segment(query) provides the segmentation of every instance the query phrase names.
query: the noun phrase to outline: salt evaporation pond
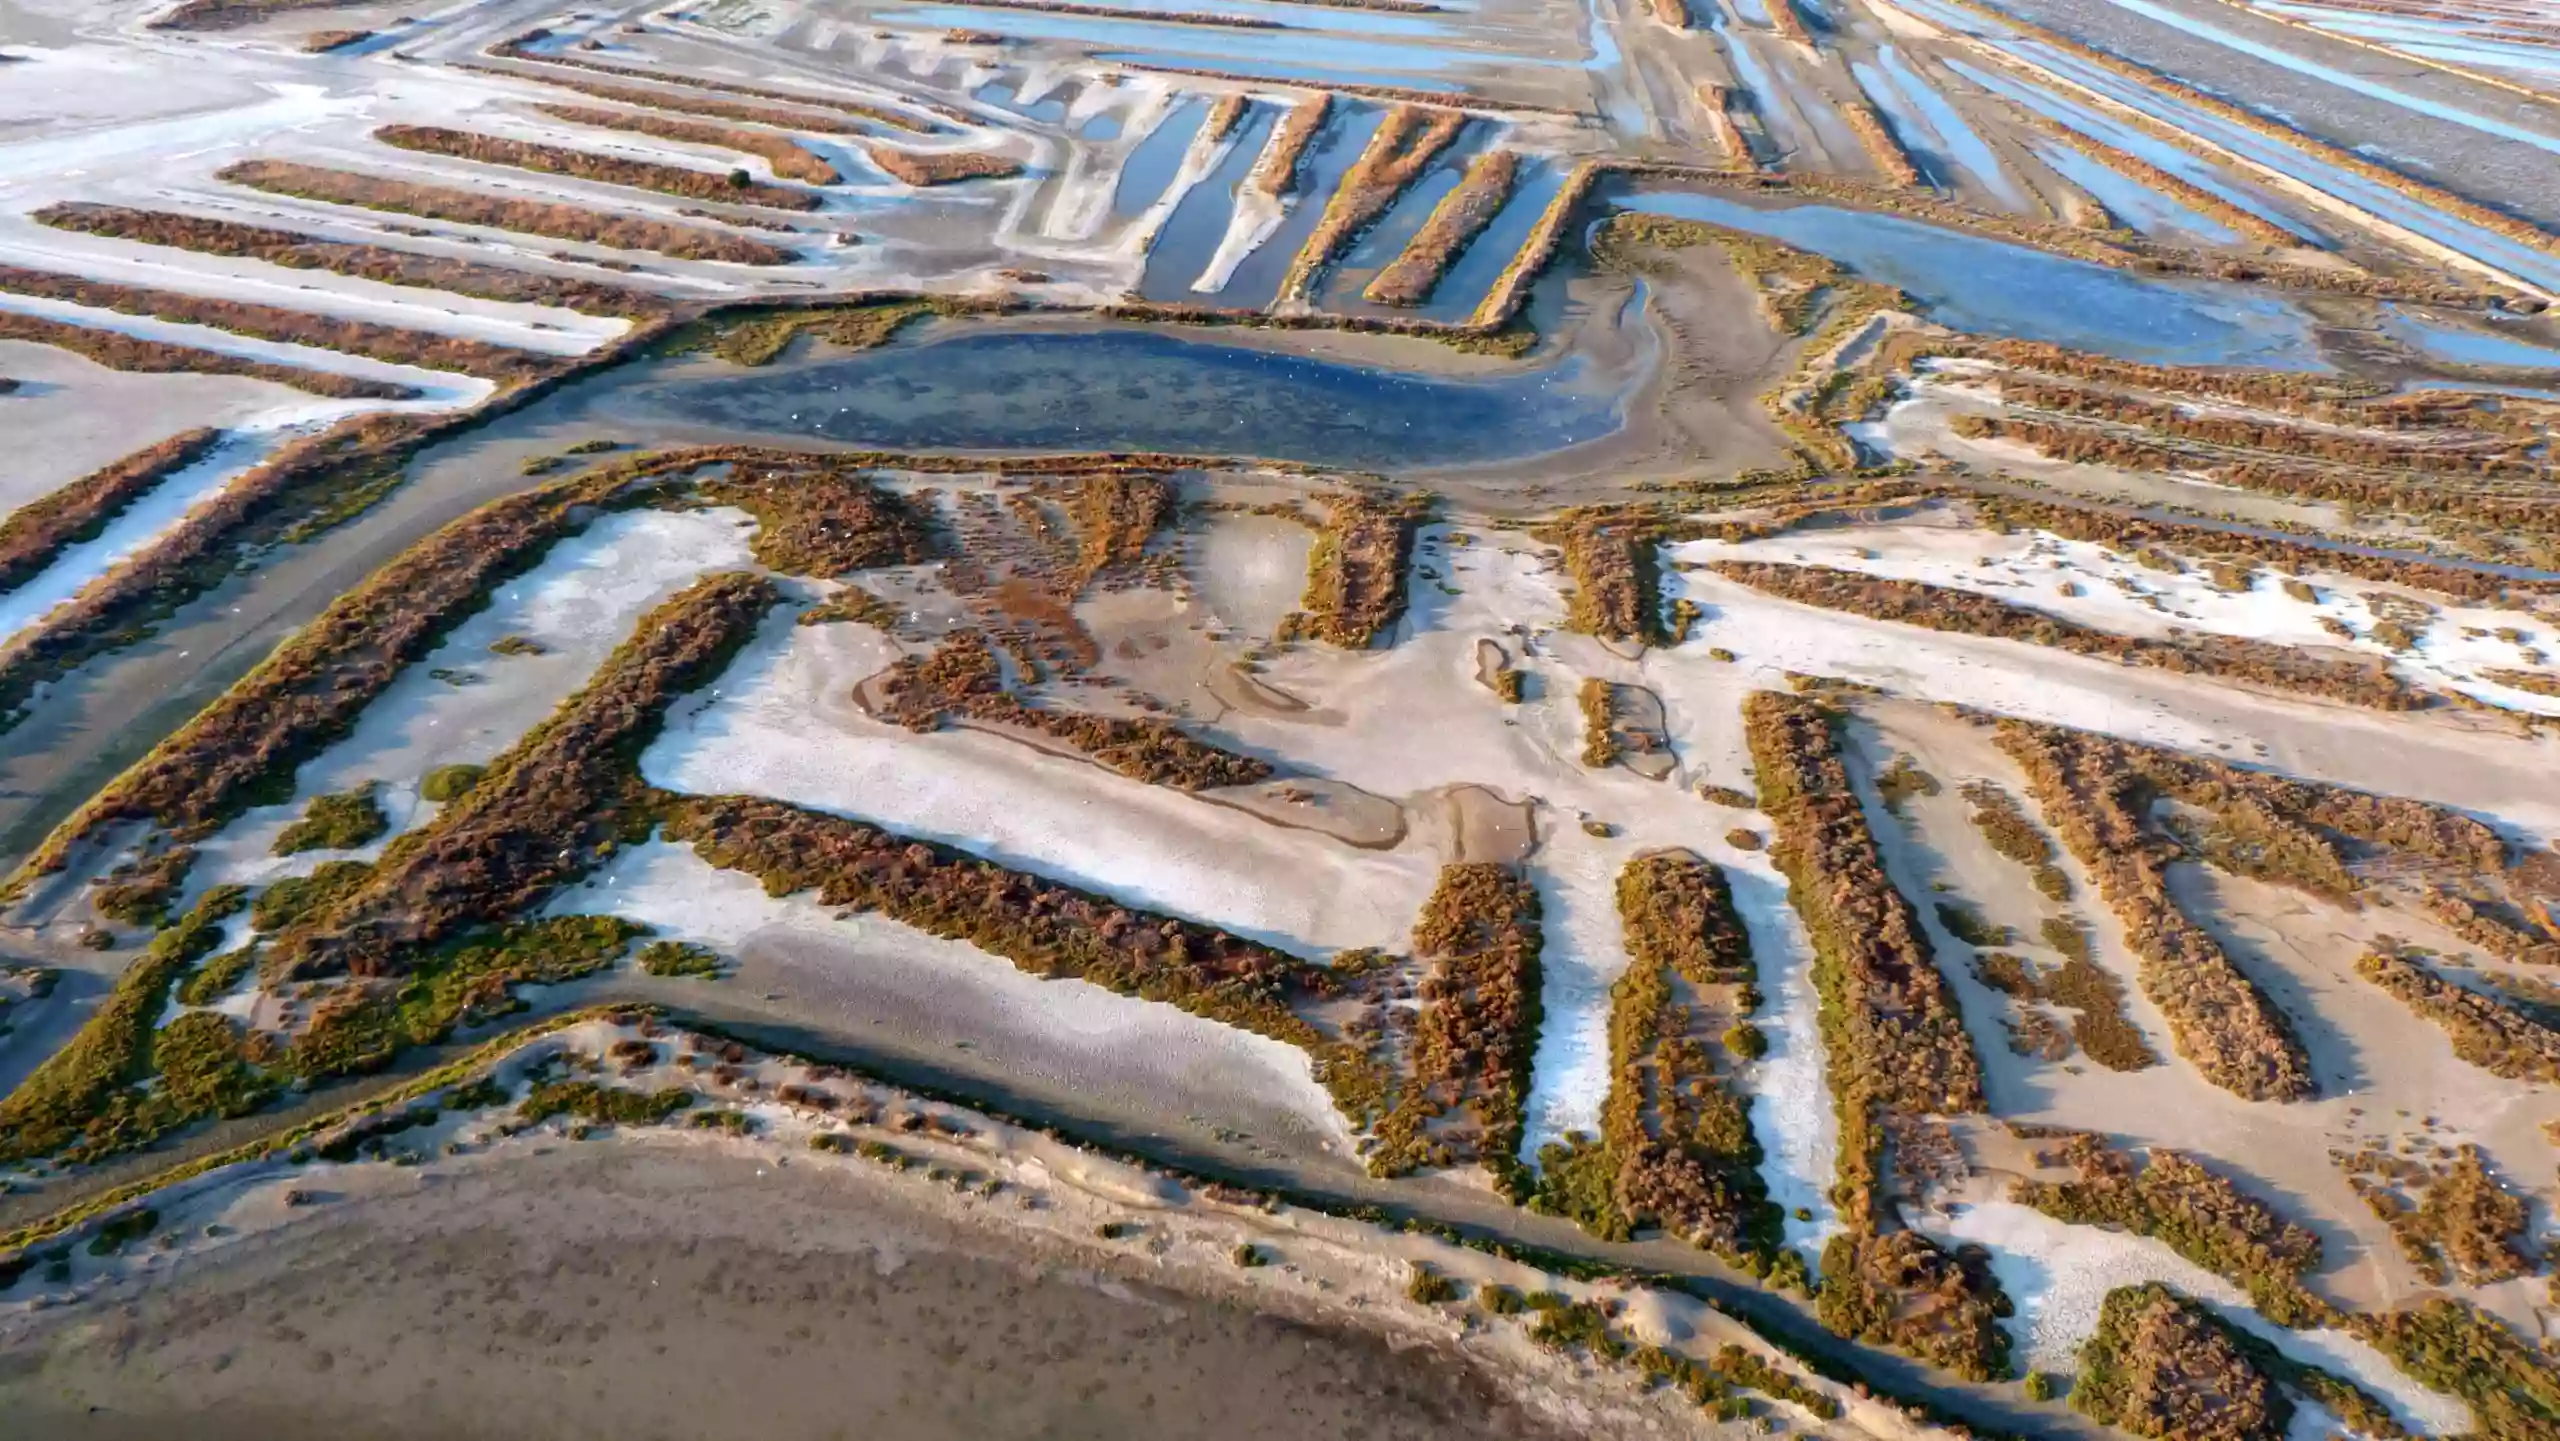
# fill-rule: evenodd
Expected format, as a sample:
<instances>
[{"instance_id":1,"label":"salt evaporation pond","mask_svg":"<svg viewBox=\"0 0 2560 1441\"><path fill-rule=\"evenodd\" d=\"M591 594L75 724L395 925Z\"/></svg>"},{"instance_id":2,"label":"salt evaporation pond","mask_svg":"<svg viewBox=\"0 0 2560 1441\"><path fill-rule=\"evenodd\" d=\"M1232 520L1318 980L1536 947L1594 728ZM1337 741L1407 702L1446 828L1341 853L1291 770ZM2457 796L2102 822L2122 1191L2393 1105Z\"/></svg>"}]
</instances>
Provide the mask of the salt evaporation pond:
<instances>
[{"instance_id":1,"label":"salt evaporation pond","mask_svg":"<svg viewBox=\"0 0 2560 1441\"><path fill-rule=\"evenodd\" d=\"M1260 457L1368 469L1478 464L1547 452L1610 434L1622 424L1619 394L1583 379L1584 363L1571 357L1536 372L1483 381L1446 380L1138 331L997 331L890 346L854 355L789 361L745 373L718 367L691 368L599 394L588 417L820 440L895 450L1136 450Z\"/></svg>"},{"instance_id":2,"label":"salt evaporation pond","mask_svg":"<svg viewBox=\"0 0 2560 1441\"><path fill-rule=\"evenodd\" d=\"M1763 236L1827 257L1859 275L1903 289L1934 321L1967 333L2040 341L2144 363L2324 370L2310 316L2284 301L2227 283L2152 278L1893 216L1811 204L1763 208L1712 194L1640 190L1619 202L1627 209L1705 222Z\"/></svg>"}]
</instances>

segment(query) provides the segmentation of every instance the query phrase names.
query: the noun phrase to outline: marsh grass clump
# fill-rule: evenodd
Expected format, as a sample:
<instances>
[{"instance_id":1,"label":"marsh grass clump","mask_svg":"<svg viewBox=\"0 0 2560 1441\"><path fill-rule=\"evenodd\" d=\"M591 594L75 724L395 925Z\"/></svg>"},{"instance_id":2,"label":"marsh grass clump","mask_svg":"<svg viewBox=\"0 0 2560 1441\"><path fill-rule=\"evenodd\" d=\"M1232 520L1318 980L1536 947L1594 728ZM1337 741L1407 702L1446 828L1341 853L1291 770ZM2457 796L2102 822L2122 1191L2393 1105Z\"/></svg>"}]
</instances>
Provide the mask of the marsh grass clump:
<instances>
[{"instance_id":1,"label":"marsh grass clump","mask_svg":"<svg viewBox=\"0 0 2560 1441\"><path fill-rule=\"evenodd\" d=\"M596 1125L646 1125L660 1123L694 1103L697 1095L687 1088L673 1087L647 1092L625 1089L587 1080L537 1081L517 1108L517 1119L530 1123L564 1115Z\"/></svg>"},{"instance_id":2,"label":"marsh grass clump","mask_svg":"<svg viewBox=\"0 0 2560 1441\"><path fill-rule=\"evenodd\" d=\"M2091 1132L2065 1132L2056 1159L2078 1171L2079 1180L2055 1183L2022 1179L2012 1184L2011 1199L2071 1223L2111 1227L2164 1242L2183 1257L2245 1288L2262 1314L2288 1328L2327 1324L2335 1312L2303 1287L2303 1278L2319 1269L2322 1251L2318 1238L2180 1152L2155 1148L2142 1157L2115 1150Z\"/></svg>"},{"instance_id":3,"label":"marsh grass clump","mask_svg":"<svg viewBox=\"0 0 2560 1441\"><path fill-rule=\"evenodd\" d=\"M1428 1306L1455 1300L1460 1294L1458 1284L1450 1277L1427 1264L1415 1263L1406 1288L1407 1297L1416 1303Z\"/></svg>"},{"instance_id":4,"label":"marsh grass clump","mask_svg":"<svg viewBox=\"0 0 2560 1441\"><path fill-rule=\"evenodd\" d=\"M280 832L273 846L274 855L285 856L316 849L342 850L360 848L383 835L389 823L376 798L377 782L365 782L347 792L317 795L308 803L303 816Z\"/></svg>"},{"instance_id":5,"label":"marsh grass clump","mask_svg":"<svg viewBox=\"0 0 2560 1441\"><path fill-rule=\"evenodd\" d=\"M1944 632L1992 637L2170 671L2238 680L2386 711L2418 709L2427 702L2382 664L2361 658L2335 657L2276 643L2222 635L2184 635L2169 639L2135 637L2094 629L2024 606L1959 589L1814 566L1726 561L1711 566L1722 577L1793 602Z\"/></svg>"},{"instance_id":6,"label":"marsh grass clump","mask_svg":"<svg viewBox=\"0 0 2560 1441\"><path fill-rule=\"evenodd\" d=\"M1934 902L1934 908L1943 928L1960 942L1978 949L1994 949L2012 943L2012 933L2009 927L1989 921L1970 904L1957 900L1942 899Z\"/></svg>"},{"instance_id":7,"label":"marsh grass clump","mask_svg":"<svg viewBox=\"0 0 2560 1441\"><path fill-rule=\"evenodd\" d=\"M1428 299L1452 260L1488 226L1511 197L1518 169L1518 152L1490 147L1472 160L1460 183L1442 199L1402 252L1373 278L1362 294L1373 303L1406 306L1420 305Z\"/></svg>"},{"instance_id":8,"label":"marsh grass clump","mask_svg":"<svg viewBox=\"0 0 2560 1441\"><path fill-rule=\"evenodd\" d=\"M807 189L769 184L684 167L434 126L395 124L375 129L372 139L396 148L670 194L696 200L758 205L797 211L815 210L823 203L820 195Z\"/></svg>"},{"instance_id":9,"label":"marsh grass clump","mask_svg":"<svg viewBox=\"0 0 2560 1441\"><path fill-rule=\"evenodd\" d=\"M535 111L572 124L629 132L752 155L764 160L778 178L824 187L840 183L841 175L821 156L778 133L642 111L612 110L589 106L537 104Z\"/></svg>"},{"instance_id":10,"label":"marsh grass clump","mask_svg":"<svg viewBox=\"0 0 2560 1441\"><path fill-rule=\"evenodd\" d=\"M443 291L485 299L556 306L591 314L644 318L663 312L666 303L644 291L576 277L530 271L262 227L198 215L78 202L50 205L30 217L55 229L126 239L207 254L260 260L293 269L322 271L391 284Z\"/></svg>"},{"instance_id":11,"label":"marsh grass clump","mask_svg":"<svg viewBox=\"0 0 2560 1441\"><path fill-rule=\"evenodd\" d=\"M1662 616L1662 577L1659 554L1666 535L1663 522L1648 511L1595 507L1569 511L1532 531L1534 537L1559 548L1573 584L1567 599L1567 627L1600 638L1644 645L1666 645L1675 641Z\"/></svg>"},{"instance_id":12,"label":"marsh grass clump","mask_svg":"<svg viewBox=\"0 0 2560 1441\"><path fill-rule=\"evenodd\" d=\"M953 633L931 654L901 658L883 686L882 715L916 731L930 731L956 715L999 727L1019 727L1064 743L1108 769L1137 780L1191 791L1256 783L1271 778L1274 768L1263 759L1234 752L1192 735L1170 721L1153 716L1113 716L1026 703L1005 688L1002 669L984 632L972 629Z\"/></svg>"},{"instance_id":13,"label":"marsh grass clump","mask_svg":"<svg viewBox=\"0 0 2560 1441\"><path fill-rule=\"evenodd\" d=\"M1951 989L1935 964L1917 913L1885 874L1880 851L1847 774L1836 712L1807 697L1760 690L1744 702L1745 729L1765 810L1777 827L1772 852L1808 932L1840 1140L1833 1196L1845 1228L1826 1245L1816 1315L1835 1333L1900 1348L1978 1381L2007 1374L2009 1338L1998 1322L2009 1306L1986 1267L1907 1230L1890 1230L1891 1213L1882 1203L1885 1129L1896 1118L1982 1111L1982 1073Z\"/></svg>"},{"instance_id":14,"label":"marsh grass clump","mask_svg":"<svg viewBox=\"0 0 2560 1441\"><path fill-rule=\"evenodd\" d=\"M2449 1160L2428 1164L2372 1149L2340 1159L2352 1186L2376 1216L2387 1224L2404 1255L2427 1284L2444 1287L2458 1278L2466 1286L2492 1285L2541 1270L2544 1258L2524 1243L2528 1219L2525 1201L2497 1181L2479 1147L2465 1144Z\"/></svg>"},{"instance_id":15,"label":"marsh grass clump","mask_svg":"<svg viewBox=\"0 0 2560 1441\"><path fill-rule=\"evenodd\" d=\"M1973 780L1962 787L1962 795L1972 806L1969 820L1998 854L2030 870L2037 891L2050 901L2061 902L2070 899L2072 889L2068 874L2060 868L2052 841L2030 820L2016 798L1996 783L1986 780Z\"/></svg>"},{"instance_id":16,"label":"marsh grass clump","mask_svg":"<svg viewBox=\"0 0 2560 1441\"><path fill-rule=\"evenodd\" d=\"M523 1008L511 991L520 984L556 984L590 975L611 965L646 928L616 917L571 915L513 922L410 953L400 983L360 978L334 986L315 1006L310 1022L273 1063L284 1074L310 1080L378 1071L404 1050L445 1040L460 1026L490 1021Z\"/></svg>"},{"instance_id":17,"label":"marsh grass clump","mask_svg":"<svg viewBox=\"0 0 2560 1441\"><path fill-rule=\"evenodd\" d=\"M117 1254L127 1245L151 1234L158 1228L161 1219L157 1209L145 1206L116 1213L100 1224L93 1234L86 1249L92 1256L107 1256Z\"/></svg>"},{"instance_id":18,"label":"marsh grass clump","mask_svg":"<svg viewBox=\"0 0 2560 1441\"><path fill-rule=\"evenodd\" d=\"M919 188L952 184L979 178L1008 178L1023 173L1023 162L1001 154L979 151L917 151L867 142L859 147L876 166L903 184Z\"/></svg>"},{"instance_id":19,"label":"marsh grass clump","mask_svg":"<svg viewBox=\"0 0 2560 1441\"><path fill-rule=\"evenodd\" d=\"M239 912L247 898L241 886L222 886L209 891L188 914L156 935L73 1037L0 1100L0 1161L22 1161L48 1157L81 1162L135 1147L202 1117L185 1106L208 1097L236 1098L204 1034L181 1034L192 1083L182 1094L167 1087L146 1088L154 1074L157 1022L180 975L220 945L222 921Z\"/></svg>"},{"instance_id":20,"label":"marsh grass clump","mask_svg":"<svg viewBox=\"0 0 2560 1441\"><path fill-rule=\"evenodd\" d=\"M2488 1313L2464 1301L2438 1297L2398 1311L2352 1316L2348 1326L2421 1384L2465 1400L2474 1410L2474 1435L2485 1441L2540 1441L2560 1431L2560 1371L2543 1352Z\"/></svg>"},{"instance_id":21,"label":"marsh grass clump","mask_svg":"<svg viewBox=\"0 0 2560 1441\"><path fill-rule=\"evenodd\" d=\"M693 977L716 980L722 973L722 961L718 954L709 948L695 943L660 939L644 945L637 954L637 963L647 975L662 977Z\"/></svg>"},{"instance_id":22,"label":"marsh grass clump","mask_svg":"<svg viewBox=\"0 0 2560 1441\"><path fill-rule=\"evenodd\" d=\"M177 992L177 1000L188 1007L209 1005L227 995L254 969L259 958L258 947L253 943L219 953L211 957L182 981Z\"/></svg>"},{"instance_id":23,"label":"marsh grass clump","mask_svg":"<svg viewBox=\"0 0 2560 1441\"><path fill-rule=\"evenodd\" d=\"M2376 948L2357 961L2357 972L2445 1031L2459 1058L2503 1078L2542 1084L2560 1084L2560 1029L2482 992L2447 981L2404 952Z\"/></svg>"},{"instance_id":24,"label":"marsh grass clump","mask_svg":"<svg viewBox=\"0 0 2560 1441\"><path fill-rule=\"evenodd\" d=\"M493 343L261 304L91 279L69 274L0 264L0 291L102 308L120 313L208 326L252 338L312 346L396 364L460 372L508 384L522 384L549 374L559 363L537 353Z\"/></svg>"},{"instance_id":25,"label":"marsh grass clump","mask_svg":"<svg viewBox=\"0 0 2560 1441\"><path fill-rule=\"evenodd\" d=\"M1349 1116L1371 1122L1364 1147L1372 1174L1394 1177L1427 1166L1484 1165L1503 1194L1518 1202L1531 1195L1534 1179L1517 1159L1524 1127L1530 1063L1540 1020L1541 901L1527 878L1513 868L1490 863L1445 865L1413 932L1414 954L1429 966L1416 990L1421 1004L1410 1023L1410 1052L1390 1065L1354 1045L1330 1044L1320 1052L1319 1075ZM1463 1106L1465 1120L1450 1118Z\"/></svg>"},{"instance_id":26,"label":"marsh grass clump","mask_svg":"<svg viewBox=\"0 0 2560 1441\"><path fill-rule=\"evenodd\" d=\"M2316 1089L2307 1058L2288 1018L2238 969L2211 934L2185 914L2168 892L2165 862L2145 829L2153 778L2120 742L2004 718L1997 726L1998 744L2028 774L2030 791L2065 844L2096 877L2100 892L2120 919L2141 963L2138 977L2145 992L2168 1017L2177 1051L2212 1082L2251 1100L2288 1100L2306 1098ZM2282 815L2262 809L2255 814L2269 824L2282 823ZM2174 763L2163 762L2158 779L2171 780Z\"/></svg>"},{"instance_id":27,"label":"marsh grass clump","mask_svg":"<svg viewBox=\"0 0 2560 1441\"><path fill-rule=\"evenodd\" d=\"M1434 505L1428 495L1395 495L1379 490L1355 490L1333 497L1309 558L1309 578L1301 609L1283 622L1281 638L1310 637L1349 649L1368 649L1403 616L1407 602L1407 584L1416 530Z\"/></svg>"},{"instance_id":28,"label":"marsh grass clump","mask_svg":"<svg viewBox=\"0 0 2560 1441\"><path fill-rule=\"evenodd\" d=\"M1319 1035L1290 1006L1298 998L1330 994L1338 984L1325 970L1215 928L1135 909L961 853L828 814L751 796L691 797L660 795L655 802L666 840L689 843L713 866L755 874L774 897L811 889L828 908L873 910L938 936L969 941L1037 976L1082 979L1106 989L1172 1005L1294 1045L1314 1047Z\"/></svg>"},{"instance_id":29,"label":"marsh grass clump","mask_svg":"<svg viewBox=\"0 0 2560 1441\"><path fill-rule=\"evenodd\" d=\"M717 230L600 211L552 201L513 199L461 187L427 185L287 161L260 158L239 162L218 172L215 179L275 194L623 249L656 252L677 258L759 265L784 265L795 259L793 252L768 243Z\"/></svg>"},{"instance_id":30,"label":"marsh grass clump","mask_svg":"<svg viewBox=\"0 0 2560 1441\"><path fill-rule=\"evenodd\" d=\"M779 596L772 582L758 574L733 572L708 575L651 610L579 690L497 759L475 787L387 849L372 882L280 943L281 975L302 979L342 972L359 976L398 975L418 963L428 949L478 927L502 923L580 874L636 824L638 805L631 769L676 697L719 674Z\"/></svg>"},{"instance_id":31,"label":"marsh grass clump","mask_svg":"<svg viewBox=\"0 0 2560 1441\"><path fill-rule=\"evenodd\" d=\"M2212 1312L2156 1282L2111 1291L2103 1302L2098 1327L2081 1350L2080 1373L2071 1393L2072 1406L2097 1421L2156 1441L2282 1441L2295 1411L2292 1401L2261 1368L2239 1334Z\"/></svg>"},{"instance_id":32,"label":"marsh grass clump","mask_svg":"<svg viewBox=\"0 0 2560 1441\"><path fill-rule=\"evenodd\" d=\"M1462 112L1402 103L1389 110L1350 169L1345 173L1282 280L1278 294L1284 300L1305 300L1339 252L1376 220L1456 137L1469 118Z\"/></svg>"},{"instance_id":33,"label":"marsh grass clump","mask_svg":"<svg viewBox=\"0 0 2560 1441\"><path fill-rule=\"evenodd\" d=\"M287 364L249 359L222 352L134 336L31 314L0 312L0 339L40 344L77 354L105 368L137 374L220 374L264 380L312 394L345 399L411 399L419 393L408 386Z\"/></svg>"},{"instance_id":34,"label":"marsh grass clump","mask_svg":"<svg viewBox=\"0 0 2560 1441\"><path fill-rule=\"evenodd\" d=\"M478 782L487 769L484 765L468 763L454 763L437 767L427 773L421 783L420 795L424 800L440 804L452 802L467 794Z\"/></svg>"},{"instance_id":35,"label":"marsh grass clump","mask_svg":"<svg viewBox=\"0 0 2560 1441\"><path fill-rule=\"evenodd\" d=\"M746 509L759 523L749 548L759 561L781 572L829 579L860 568L918 563L933 556L935 548L929 523L910 504L853 469L821 457L754 458L733 462L724 476L700 483L698 492L710 502Z\"/></svg>"},{"instance_id":36,"label":"marsh grass clump","mask_svg":"<svg viewBox=\"0 0 2560 1441\"><path fill-rule=\"evenodd\" d=\"M1618 761L1622 748L1614 728L1616 719L1613 687L1606 681L1596 677L1584 677L1579 688L1578 701L1584 720L1584 740L1581 756L1582 764L1593 769L1604 769Z\"/></svg>"},{"instance_id":37,"label":"marsh grass clump","mask_svg":"<svg viewBox=\"0 0 2560 1441\"><path fill-rule=\"evenodd\" d=\"M199 427L138 450L0 516L0 594L31 581L67 548L94 539L120 514L175 473L206 457L223 441L221 430Z\"/></svg>"}]
</instances>

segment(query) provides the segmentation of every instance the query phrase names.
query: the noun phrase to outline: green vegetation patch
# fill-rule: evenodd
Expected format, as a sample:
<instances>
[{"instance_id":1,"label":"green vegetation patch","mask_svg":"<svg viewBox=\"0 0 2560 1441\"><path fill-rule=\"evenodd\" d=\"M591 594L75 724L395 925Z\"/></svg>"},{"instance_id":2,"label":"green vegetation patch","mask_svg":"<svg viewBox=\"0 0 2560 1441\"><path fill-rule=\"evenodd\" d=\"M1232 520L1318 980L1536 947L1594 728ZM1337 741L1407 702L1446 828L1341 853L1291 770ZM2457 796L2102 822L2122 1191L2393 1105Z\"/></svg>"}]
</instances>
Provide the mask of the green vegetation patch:
<instances>
[{"instance_id":1,"label":"green vegetation patch","mask_svg":"<svg viewBox=\"0 0 2560 1441\"><path fill-rule=\"evenodd\" d=\"M563 1114L596 1124L643 1125L660 1123L694 1103L696 1096L689 1088L673 1087L645 1092L614 1087L587 1080L569 1080L535 1084L517 1110L520 1119L533 1123Z\"/></svg>"},{"instance_id":2,"label":"green vegetation patch","mask_svg":"<svg viewBox=\"0 0 2560 1441\"><path fill-rule=\"evenodd\" d=\"M663 977L693 977L716 979L722 972L722 958L710 948L689 942L663 940L650 942L640 950L636 959L642 970L649 975Z\"/></svg>"},{"instance_id":3,"label":"green vegetation patch","mask_svg":"<svg viewBox=\"0 0 2560 1441\"><path fill-rule=\"evenodd\" d=\"M2155 1441L2282 1441L2293 1415L2294 1403L2257 1364L2237 1333L2215 1314L2158 1282L2111 1291L2104 1301L2098 1326L2081 1351L2079 1377L2070 1396L2074 1407L2094 1420Z\"/></svg>"},{"instance_id":4,"label":"green vegetation patch","mask_svg":"<svg viewBox=\"0 0 2560 1441\"><path fill-rule=\"evenodd\" d=\"M553 984L585 976L612 964L646 928L616 917L568 916L511 924L483 936L441 947L424 957L396 986L360 981L341 986L319 1005L310 1024L279 1062L285 1071L308 1079L378 1070L403 1048L442 1041L461 1024L486 1021L521 1008L510 989L517 984Z\"/></svg>"},{"instance_id":5,"label":"green vegetation patch","mask_svg":"<svg viewBox=\"0 0 2560 1441\"><path fill-rule=\"evenodd\" d=\"M257 893L250 910L252 922L259 931L273 933L325 912L339 901L362 887L376 871L373 863L351 860L337 860L322 863L306 876L280 878Z\"/></svg>"},{"instance_id":6,"label":"green vegetation patch","mask_svg":"<svg viewBox=\"0 0 2560 1441\"><path fill-rule=\"evenodd\" d=\"M86 1160L138 1145L201 1116L183 1107L212 1095L235 1095L218 1082L197 1085L182 1096L143 1088L155 1072L155 1025L180 974L220 945L222 921L239 912L247 899L243 888L227 885L208 893L182 920L161 932L119 978L108 996L70 1042L39 1066L0 1105L0 1162L59 1155L64 1160ZM182 1034L167 1059L183 1059L197 1083L223 1072L208 1035Z\"/></svg>"},{"instance_id":7,"label":"green vegetation patch","mask_svg":"<svg viewBox=\"0 0 2560 1441\"><path fill-rule=\"evenodd\" d=\"M437 767L427 773L421 784L421 797L428 801L441 804L458 799L469 792L486 772L487 766L470 763L455 763Z\"/></svg>"},{"instance_id":8,"label":"green vegetation patch","mask_svg":"<svg viewBox=\"0 0 2560 1441\"><path fill-rule=\"evenodd\" d=\"M388 831L388 821L374 796L379 784L367 781L350 791L316 796L308 803L303 817L285 828L274 842L273 853L282 857L313 849L353 849L369 843Z\"/></svg>"}]
</instances>

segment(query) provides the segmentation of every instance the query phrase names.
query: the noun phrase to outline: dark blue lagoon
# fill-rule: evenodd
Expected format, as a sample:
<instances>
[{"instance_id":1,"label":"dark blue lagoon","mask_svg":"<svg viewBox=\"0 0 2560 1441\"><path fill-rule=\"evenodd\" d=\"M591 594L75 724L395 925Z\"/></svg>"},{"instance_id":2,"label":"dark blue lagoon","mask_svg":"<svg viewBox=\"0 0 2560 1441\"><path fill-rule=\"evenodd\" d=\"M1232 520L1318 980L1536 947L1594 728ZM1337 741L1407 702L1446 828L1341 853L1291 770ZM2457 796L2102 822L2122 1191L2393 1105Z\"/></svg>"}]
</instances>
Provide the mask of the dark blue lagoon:
<instances>
[{"instance_id":1,"label":"dark blue lagoon","mask_svg":"<svg viewBox=\"0 0 2560 1441\"><path fill-rule=\"evenodd\" d=\"M1487 380L1438 379L1136 330L1092 332L980 331L838 357L820 356L749 371L708 367L625 386L597 399L595 413L690 427L811 438L868 448L907 450L1139 450L1270 458L1361 469L1404 469L1481 464L1548 452L1610 434L1622 424L1620 396L1582 379L1584 362L1571 357L1535 372Z\"/></svg>"}]
</instances>

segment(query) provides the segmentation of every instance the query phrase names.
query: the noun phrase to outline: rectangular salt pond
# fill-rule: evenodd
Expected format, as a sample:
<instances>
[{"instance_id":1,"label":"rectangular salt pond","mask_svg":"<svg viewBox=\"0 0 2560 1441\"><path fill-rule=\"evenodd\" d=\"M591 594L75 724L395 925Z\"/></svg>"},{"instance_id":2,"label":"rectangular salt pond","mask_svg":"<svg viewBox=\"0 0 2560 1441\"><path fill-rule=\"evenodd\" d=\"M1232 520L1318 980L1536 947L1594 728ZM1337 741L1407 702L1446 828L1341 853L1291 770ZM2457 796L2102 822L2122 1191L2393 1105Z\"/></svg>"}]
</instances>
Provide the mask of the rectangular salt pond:
<instances>
[{"instance_id":1,"label":"rectangular salt pond","mask_svg":"<svg viewBox=\"0 0 2560 1441\"><path fill-rule=\"evenodd\" d=\"M1938 323L1970 333L2041 341L2145 363L2325 370L2309 316L2285 301L2229 283L2151 278L1892 216L1819 205L1760 207L1704 193L1641 190L1621 202L1628 209L1701 221L1760 235L1830 258L1859 274L1904 290Z\"/></svg>"}]
</instances>

